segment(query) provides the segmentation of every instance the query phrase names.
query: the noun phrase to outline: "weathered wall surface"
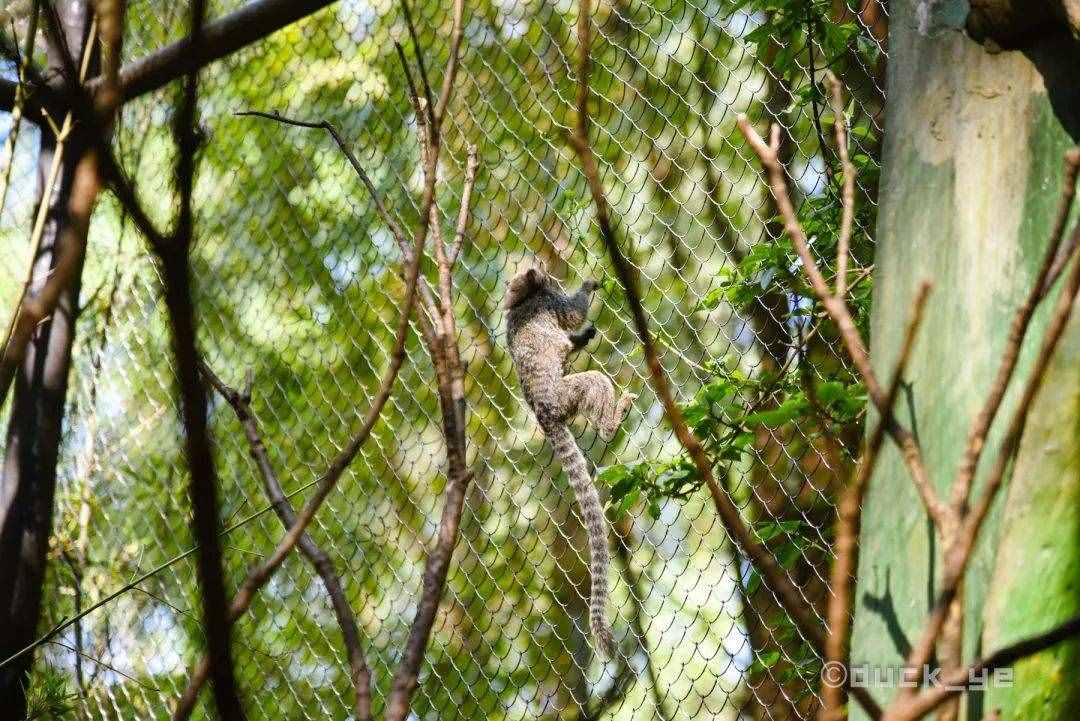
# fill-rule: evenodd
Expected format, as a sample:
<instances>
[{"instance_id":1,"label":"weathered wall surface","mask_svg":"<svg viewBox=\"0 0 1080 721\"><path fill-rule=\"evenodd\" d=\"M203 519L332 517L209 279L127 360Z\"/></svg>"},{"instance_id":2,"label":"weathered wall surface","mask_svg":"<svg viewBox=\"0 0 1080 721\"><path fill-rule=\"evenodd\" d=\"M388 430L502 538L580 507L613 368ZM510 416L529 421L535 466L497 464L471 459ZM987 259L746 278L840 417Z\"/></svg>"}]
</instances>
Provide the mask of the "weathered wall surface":
<instances>
[{"instance_id":1,"label":"weathered wall surface","mask_svg":"<svg viewBox=\"0 0 1080 721\"><path fill-rule=\"evenodd\" d=\"M899 409L921 439L936 487L945 494L957 467L968 425L982 402L1001 353L1011 316L1027 291L1045 247L1059 195L1063 152L1080 138L1080 94L1064 82L1068 69L1080 67L1080 55L1068 34L1039 38L1039 50L992 52L963 34L966 2L893 2L887 117L871 348L878 369L888 369L895 358L916 285L925 279L934 283L929 312L908 375L913 382ZM965 645L967 658L1048 627L1080 609L1080 317L1073 317L1033 411L1011 482L1000 497L969 573ZM866 500L852 662L897 665L919 634L935 593L937 547L922 508L896 451L885 453ZM1080 706L1080 644L1074 643L1021 664L1013 688L970 694L964 718L978 719L990 708L1002 706L1007 718L1059 719ZM1030 341L1014 378L1026 379L1034 344ZM1049 302L1036 317L1029 338L1041 338ZM1000 432L994 432L982 467L989 466ZM877 689L876 695L885 701L893 690ZM1012 405L1007 401L998 419L1006 419Z\"/></svg>"}]
</instances>

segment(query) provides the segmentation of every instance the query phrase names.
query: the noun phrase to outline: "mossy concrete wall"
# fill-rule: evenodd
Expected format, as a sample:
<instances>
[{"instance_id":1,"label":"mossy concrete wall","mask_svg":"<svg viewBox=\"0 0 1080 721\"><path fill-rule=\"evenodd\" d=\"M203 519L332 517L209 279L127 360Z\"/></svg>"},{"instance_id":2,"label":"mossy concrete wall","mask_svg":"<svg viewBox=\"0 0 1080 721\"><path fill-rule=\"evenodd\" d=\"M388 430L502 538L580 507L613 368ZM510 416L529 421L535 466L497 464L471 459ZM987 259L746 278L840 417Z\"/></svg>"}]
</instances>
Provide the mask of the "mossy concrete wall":
<instances>
[{"instance_id":1,"label":"mossy concrete wall","mask_svg":"<svg viewBox=\"0 0 1080 721\"><path fill-rule=\"evenodd\" d=\"M1063 152L1080 138L1080 54L1068 33L1040 38L1035 48L994 53L963 34L965 2L902 0L891 4L890 53L875 292L870 344L875 364L884 375L895 358L916 287L924 279L934 283L928 313L911 364L899 412L920 438L935 485L947 497L971 419L981 404L998 363L1012 315L1027 291L1042 255L1059 198ZM965 640L967 659L1046 628L1080 610L1080 312L1071 321L1032 412L1010 485L1003 489L968 574ZM883 456L865 503L852 662L896 666L919 635L936 590L938 547L898 453L890 448ZM977 720L992 708L1002 707L1006 719L1071 719L1080 707L1080 643L1071 643L1020 664L1012 687L968 694L962 718ZM1015 378L1025 380L1051 302L1038 313ZM1016 392L1009 395L984 456L983 472L988 466ZM893 696L894 688L873 691L883 703Z\"/></svg>"}]
</instances>

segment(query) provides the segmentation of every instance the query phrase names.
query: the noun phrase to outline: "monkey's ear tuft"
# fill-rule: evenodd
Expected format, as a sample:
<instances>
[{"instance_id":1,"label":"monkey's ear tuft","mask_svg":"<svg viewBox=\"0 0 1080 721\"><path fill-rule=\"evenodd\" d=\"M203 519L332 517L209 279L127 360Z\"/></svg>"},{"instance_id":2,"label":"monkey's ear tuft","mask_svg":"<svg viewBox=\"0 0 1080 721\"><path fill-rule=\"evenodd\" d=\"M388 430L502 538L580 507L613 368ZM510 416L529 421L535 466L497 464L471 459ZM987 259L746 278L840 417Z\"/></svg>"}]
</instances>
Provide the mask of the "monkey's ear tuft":
<instances>
[{"instance_id":1,"label":"monkey's ear tuft","mask_svg":"<svg viewBox=\"0 0 1080 721\"><path fill-rule=\"evenodd\" d=\"M529 297L543 286L545 276L542 270L535 267L530 267L525 270L519 272L508 281L505 302L505 308L510 309Z\"/></svg>"}]
</instances>

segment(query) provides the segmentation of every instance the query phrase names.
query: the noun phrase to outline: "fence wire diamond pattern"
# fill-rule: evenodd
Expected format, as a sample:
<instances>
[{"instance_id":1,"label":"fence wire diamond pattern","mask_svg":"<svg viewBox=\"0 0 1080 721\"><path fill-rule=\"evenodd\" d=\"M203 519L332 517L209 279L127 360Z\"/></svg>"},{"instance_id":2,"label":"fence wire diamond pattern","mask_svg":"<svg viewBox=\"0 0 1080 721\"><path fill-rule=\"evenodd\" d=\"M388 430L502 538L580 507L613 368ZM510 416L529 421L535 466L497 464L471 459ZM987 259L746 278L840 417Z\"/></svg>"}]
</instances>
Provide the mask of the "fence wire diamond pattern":
<instances>
[{"instance_id":1,"label":"fence wire diamond pattern","mask_svg":"<svg viewBox=\"0 0 1080 721\"><path fill-rule=\"evenodd\" d=\"M606 258L591 226L592 206L566 137L573 117L575 3L534 0L490 0L468 6L462 70L448 120L444 187L459 192L467 142L478 144L481 162L473 222L455 280L468 387L470 462L475 471L453 567L414 705L415 718L737 719L754 701L772 707L771 692L813 694L814 679L794 684L776 669L805 665L805 659L767 657L785 632L766 593L747 589L747 572L703 493L612 519L612 615L627 661L602 663L590 651L587 621L587 544L564 478L522 401L503 341L502 285L521 264L536 256L568 282L605 275ZM408 40L396 2L344 0L206 69L202 76L199 115L206 138L197 183L197 300L207 361L232 386L252 368L255 410L285 488L299 500L366 410L387 357L400 289L398 251L342 156L324 135L234 115L250 108L333 122L350 141L399 223L415 223L420 175L411 112L392 42ZM155 269L136 231L106 198L92 226L65 433L45 624L51 625L146 577L56 638L37 663L76 677L85 719L165 718L201 645L185 479L173 396L167 330ZM682 400L690 398L713 363L731 359L750 374L766 362L752 319L700 305L723 269L754 244L770 241L769 209L755 165L733 132L737 113L783 122L793 147L792 178L804 195L813 195L823 173L815 125L792 100L801 91L775 75L746 36L768 19L736 2L611 0L596 9L594 134L604 182L645 288L645 303ZM423 564L441 509L443 447L430 362L414 338L405 368L377 430L313 524L312 535L332 557L359 622L380 708L412 617ZM346 718L352 706L347 659L326 595L309 565L294 554L236 627L238 670L252 718ZM597 367L640 397L622 432L608 445L579 427L578 439L595 466L672 456L679 451L655 399L621 294L611 291L596 316L599 338L580 367ZM221 479L228 578L233 586L281 535L229 406L214 398L211 414ZM780 505L828 549L828 493L794 457L783 464L763 455L730 471L729 490L751 519L774 518ZM118 153L159 221L169 216L170 118L176 87L128 103L117 131ZM16 147L11 192L1 228L7 253L0 275L8 310L24 279L35 190L36 130L24 128ZM131 60L183 35L183 4L132 3L125 54ZM444 3L417 3L414 11L431 74L440 77L450 19ZM853 112L875 123L881 96L869 67ZM820 576L795 578L813 601L824 589ZM438 198L447 225L460 198ZM215 15L236 8L214 2Z\"/></svg>"}]
</instances>

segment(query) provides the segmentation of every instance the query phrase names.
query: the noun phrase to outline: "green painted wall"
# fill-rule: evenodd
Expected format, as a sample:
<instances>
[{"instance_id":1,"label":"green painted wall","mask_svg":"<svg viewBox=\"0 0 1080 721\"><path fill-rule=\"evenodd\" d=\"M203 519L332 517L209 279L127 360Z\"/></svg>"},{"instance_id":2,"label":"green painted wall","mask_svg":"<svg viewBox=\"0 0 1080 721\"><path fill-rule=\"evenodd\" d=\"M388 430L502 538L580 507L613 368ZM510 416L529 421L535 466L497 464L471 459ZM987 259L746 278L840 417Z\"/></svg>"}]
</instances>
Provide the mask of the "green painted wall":
<instances>
[{"instance_id":1,"label":"green painted wall","mask_svg":"<svg viewBox=\"0 0 1080 721\"><path fill-rule=\"evenodd\" d=\"M1026 293L1044 249L1059 194L1063 151L1080 140L1080 95L1067 78L1080 68L1080 54L1070 40L1041 38L1038 52L991 53L955 29L962 22L961 3L940 1L929 15L918 7L926 2L892 2L886 136L879 219L875 301L870 348L881 372L892 366L917 284L926 279L934 284L928 314L909 370L910 387L901 402L901 415L918 432L935 485L947 496L971 418L982 401L999 358L1012 314ZM969 573L965 638L968 657L1044 629L1080 610L1080 316L1074 316L1036 405L1018 457L1012 482L1000 496ZM890 448L883 457L865 504L852 662L896 665L920 633L935 590L937 549L922 508L898 454ZM1013 687L969 696L964 718L977 720L991 708L1001 706L1007 719L1071 719L1080 707L1080 644L1074 643L1018 666ZM1046 303L1028 336L1038 341L1046 319ZM1025 379L1035 343L1029 343L1016 377ZM994 433L981 467L988 468L999 433ZM882 702L892 697L892 689L875 690ZM1007 402L999 418L1005 420L1012 405Z\"/></svg>"}]
</instances>

